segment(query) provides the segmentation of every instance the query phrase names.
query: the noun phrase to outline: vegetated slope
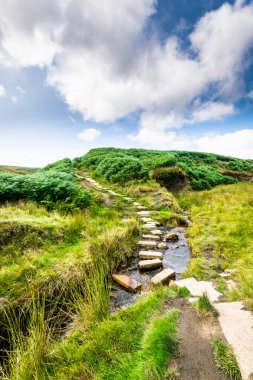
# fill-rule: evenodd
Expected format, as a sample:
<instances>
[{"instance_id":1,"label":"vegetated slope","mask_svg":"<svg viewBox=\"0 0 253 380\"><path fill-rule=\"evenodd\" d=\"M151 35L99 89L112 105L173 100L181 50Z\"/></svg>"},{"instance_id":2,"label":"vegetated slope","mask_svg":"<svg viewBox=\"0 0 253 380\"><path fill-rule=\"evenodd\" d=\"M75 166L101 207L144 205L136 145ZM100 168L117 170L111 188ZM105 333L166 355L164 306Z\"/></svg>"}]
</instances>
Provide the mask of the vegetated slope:
<instances>
[{"instance_id":1,"label":"vegetated slope","mask_svg":"<svg viewBox=\"0 0 253 380\"><path fill-rule=\"evenodd\" d=\"M226 288L226 284L225 280L220 278L218 274L227 268L232 268L236 269L236 274L232 277L235 282L235 287L228 292L231 300L241 299L246 301L249 307L253 310L253 242L252 238L253 234L253 184L237 184L226 186L220 186L209 191L197 192L190 192L179 195L179 201L182 207L187 209L192 220L188 234L189 242L192 247L192 258L186 275L194 276L200 279L213 278L219 279L218 281L220 289Z\"/></svg>"},{"instance_id":2,"label":"vegetated slope","mask_svg":"<svg viewBox=\"0 0 253 380\"><path fill-rule=\"evenodd\" d=\"M40 169L38 168L32 168L16 166L8 166L0 165L0 173L3 172L8 172L14 174L31 174Z\"/></svg>"},{"instance_id":3,"label":"vegetated slope","mask_svg":"<svg viewBox=\"0 0 253 380\"><path fill-rule=\"evenodd\" d=\"M198 190L209 189L220 184L228 184L235 183L239 181L248 181L253 179L253 160L245 160L213 154L181 151L160 151L140 149L99 148L92 150L82 157L78 158L74 161L75 166L79 168L85 168L91 171L95 176L103 178L112 182L124 183L131 180L136 180L145 181L151 176L163 185L173 189L174 185L177 191L178 185L180 181L183 188L189 182L193 190Z\"/></svg>"}]
</instances>

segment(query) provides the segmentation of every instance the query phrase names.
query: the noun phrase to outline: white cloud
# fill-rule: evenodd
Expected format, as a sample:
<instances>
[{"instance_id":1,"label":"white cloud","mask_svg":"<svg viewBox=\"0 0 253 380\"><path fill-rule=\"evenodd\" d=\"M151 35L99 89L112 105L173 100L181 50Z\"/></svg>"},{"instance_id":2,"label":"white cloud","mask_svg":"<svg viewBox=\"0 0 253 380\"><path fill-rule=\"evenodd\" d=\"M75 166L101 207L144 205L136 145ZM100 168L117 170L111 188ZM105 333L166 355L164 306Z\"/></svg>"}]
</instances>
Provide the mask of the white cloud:
<instances>
[{"instance_id":1,"label":"white cloud","mask_svg":"<svg viewBox=\"0 0 253 380\"><path fill-rule=\"evenodd\" d=\"M11 96L11 99L12 103L16 104L17 102L18 101L16 96Z\"/></svg>"},{"instance_id":2,"label":"white cloud","mask_svg":"<svg viewBox=\"0 0 253 380\"><path fill-rule=\"evenodd\" d=\"M27 91L23 88L19 86L17 86L16 89L21 95L25 95Z\"/></svg>"},{"instance_id":3,"label":"white cloud","mask_svg":"<svg viewBox=\"0 0 253 380\"><path fill-rule=\"evenodd\" d=\"M5 87L2 85L0 85L0 98L7 96L6 95Z\"/></svg>"},{"instance_id":4,"label":"white cloud","mask_svg":"<svg viewBox=\"0 0 253 380\"><path fill-rule=\"evenodd\" d=\"M89 129L85 129L80 133L78 134L78 138L83 141L88 142L92 142L96 139L101 135L101 132L95 128L87 128Z\"/></svg>"},{"instance_id":5,"label":"white cloud","mask_svg":"<svg viewBox=\"0 0 253 380\"><path fill-rule=\"evenodd\" d=\"M247 64L247 53L253 45L253 2L247 5L241 0L237 0L234 5L226 3L216 10L208 13L199 20L189 38L191 46L188 51L183 51L179 40L171 36L161 43L156 33L145 33L151 15L156 11L157 0L103 0L99 1L81 0L25 0L27 12L22 11L24 4L17 0L2 0L0 19L0 63L16 67L43 66L47 68L47 83L56 88L71 110L80 112L85 120L100 122L113 122L134 113L140 114L140 128L137 134L130 137L136 141L161 141L172 141L175 134L170 130L186 124L215 120L231 115L235 112L235 103L244 93L241 75ZM82 133L87 136L89 128ZM185 24L182 20L181 27L185 28Z\"/></svg>"}]
</instances>

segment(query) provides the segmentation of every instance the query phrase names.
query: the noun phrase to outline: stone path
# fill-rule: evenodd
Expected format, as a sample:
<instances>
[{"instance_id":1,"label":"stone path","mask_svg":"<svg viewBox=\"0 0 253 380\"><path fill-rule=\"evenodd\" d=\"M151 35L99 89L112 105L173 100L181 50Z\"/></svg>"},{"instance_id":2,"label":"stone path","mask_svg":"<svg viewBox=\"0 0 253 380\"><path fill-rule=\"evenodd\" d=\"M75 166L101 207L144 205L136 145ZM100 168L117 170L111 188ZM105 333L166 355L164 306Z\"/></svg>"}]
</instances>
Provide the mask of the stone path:
<instances>
[{"instance_id":1,"label":"stone path","mask_svg":"<svg viewBox=\"0 0 253 380\"><path fill-rule=\"evenodd\" d=\"M243 380L253 380L253 317L251 313L245 310L242 302L218 302L222 294L214 288L214 284L210 281L198 281L194 278L187 278L173 282L177 287L186 287L194 298L195 300L206 292L211 302L214 302L219 314L218 320L223 333L229 343L232 347L242 374ZM99 190L105 191L114 196L120 197L134 207L137 216L142 223L142 239L137 243L140 248L138 255L139 259L139 269L142 271L149 271L163 266L163 253L167 246L167 241L175 242L179 239L177 233L166 233L163 227L151 218L152 210L147 210L147 207L142 205L131 198L117 193L115 191L105 188L90 177L85 178L91 185ZM142 289L142 284L130 276L122 274L114 274L113 279L130 292L136 292ZM175 271L171 268L165 268L151 278L149 281L154 286L158 284L169 284L170 281L175 279ZM220 276L224 278L230 277L234 270L227 270ZM208 375L210 379L221 379L217 372L214 376ZM198 364L199 376L204 373ZM206 379L206 377L197 377L200 379ZM184 379L193 378L184 376ZM80 180L84 177L77 176ZM227 281L233 282L231 279Z\"/></svg>"}]
</instances>

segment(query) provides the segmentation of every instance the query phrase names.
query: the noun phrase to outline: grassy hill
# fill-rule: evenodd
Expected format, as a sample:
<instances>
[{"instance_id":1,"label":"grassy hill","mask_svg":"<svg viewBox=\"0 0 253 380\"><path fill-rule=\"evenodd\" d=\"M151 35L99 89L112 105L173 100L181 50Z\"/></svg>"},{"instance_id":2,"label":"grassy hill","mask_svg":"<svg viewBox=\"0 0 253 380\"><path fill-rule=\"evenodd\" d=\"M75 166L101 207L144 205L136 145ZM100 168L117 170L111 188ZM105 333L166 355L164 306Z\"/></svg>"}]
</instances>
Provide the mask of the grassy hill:
<instances>
[{"instance_id":1,"label":"grassy hill","mask_svg":"<svg viewBox=\"0 0 253 380\"><path fill-rule=\"evenodd\" d=\"M2 337L0 343L3 378L27 380L76 379L105 379L159 380L178 378L177 372L165 375L169 362L177 352L177 324L179 313L173 307L173 298L177 297L175 290L166 287L152 291L134 306L110 315L109 306L112 275L121 264L125 264L134 251L141 228L135 215L121 199L105 196L101 190L87 186L82 176L91 176L98 179L102 185L127 196L153 210L154 218L169 229L178 225L185 226L186 220L183 211L188 211L193 223L189 226L188 235L193 255L186 273L201 279L212 279L225 291L227 298L245 300L249 309L253 308L252 297L253 264L252 259L252 202L253 186L250 182L253 175L253 162L219 155L190 152L103 148L94 150L75 160L64 159L36 171L23 168L0 167L0 333ZM219 275L226 267L237 270L233 277L236 287L230 291Z\"/></svg>"},{"instance_id":2,"label":"grassy hill","mask_svg":"<svg viewBox=\"0 0 253 380\"><path fill-rule=\"evenodd\" d=\"M21 174L25 175L26 174L30 174L35 172L40 169L38 168L31 168L15 166L8 166L0 165L0 173L3 172L8 172L14 174Z\"/></svg>"},{"instance_id":3,"label":"grassy hill","mask_svg":"<svg viewBox=\"0 0 253 380\"><path fill-rule=\"evenodd\" d=\"M84 156L76 159L74 163L76 167L90 170L95 176L103 178L112 182L121 183L131 180L145 181L150 178L154 179L171 190L185 187L188 185L195 190L200 190L209 189L217 185L224 184L230 184L242 181L253 181L253 161L240 159L213 154L195 152L177 151L159 151L139 149L128 149L100 148L94 149Z\"/></svg>"}]
</instances>

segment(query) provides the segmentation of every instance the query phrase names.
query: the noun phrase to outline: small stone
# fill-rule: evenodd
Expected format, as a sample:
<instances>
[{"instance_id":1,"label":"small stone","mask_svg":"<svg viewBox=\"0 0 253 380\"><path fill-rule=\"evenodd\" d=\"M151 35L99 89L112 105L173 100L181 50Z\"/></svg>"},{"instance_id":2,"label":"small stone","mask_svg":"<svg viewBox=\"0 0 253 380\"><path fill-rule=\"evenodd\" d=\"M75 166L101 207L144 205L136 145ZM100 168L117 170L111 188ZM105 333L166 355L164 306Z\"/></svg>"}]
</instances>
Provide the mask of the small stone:
<instances>
[{"instance_id":1,"label":"small stone","mask_svg":"<svg viewBox=\"0 0 253 380\"><path fill-rule=\"evenodd\" d=\"M159 236L151 235L145 234L147 235L142 235L142 238L147 239L151 239L159 241L160 239L160 237Z\"/></svg>"},{"instance_id":2,"label":"small stone","mask_svg":"<svg viewBox=\"0 0 253 380\"><path fill-rule=\"evenodd\" d=\"M151 234L156 235L162 235L163 234L161 230L156 229L154 230L153 231L152 229Z\"/></svg>"},{"instance_id":3,"label":"small stone","mask_svg":"<svg viewBox=\"0 0 253 380\"><path fill-rule=\"evenodd\" d=\"M226 278L231 277L231 273L230 273L222 272L224 273L219 273L219 276L223 278Z\"/></svg>"},{"instance_id":4,"label":"small stone","mask_svg":"<svg viewBox=\"0 0 253 380\"><path fill-rule=\"evenodd\" d=\"M139 262L139 266L140 270L150 270L160 268L162 265L162 261L159 259L153 259L149 260L143 260Z\"/></svg>"},{"instance_id":5,"label":"small stone","mask_svg":"<svg viewBox=\"0 0 253 380\"><path fill-rule=\"evenodd\" d=\"M137 215L145 217L145 216L149 216L150 215L150 211L139 211L138 210Z\"/></svg>"},{"instance_id":6,"label":"small stone","mask_svg":"<svg viewBox=\"0 0 253 380\"><path fill-rule=\"evenodd\" d=\"M142 240L138 242L139 247L140 246L147 247L153 247L153 248L157 246L157 242L155 241L149 240L151 241L145 240L146 241Z\"/></svg>"},{"instance_id":7,"label":"small stone","mask_svg":"<svg viewBox=\"0 0 253 380\"><path fill-rule=\"evenodd\" d=\"M140 251L139 254L139 258L142 259L162 259L163 255L162 252L152 251Z\"/></svg>"},{"instance_id":8,"label":"small stone","mask_svg":"<svg viewBox=\"0 0 253 380\"><path fill-rule=\"evenodd\" d=\"M125 288L131 291L131 292L135 292L141 289L142 285L141 283L140 283L128 276L123 274L115 274L111 277L113 277L113 279Z\"/></svg>"},{"instance_id":9,"label":"small stone","mask_svg":"<svg viewBox=\"0 0 253 380\"><path fill-rule=\"evenodd\" d=\"M152 281L153 285L155 285L167 282L170 279L175 279L175 272L174 270L170 268L166 268L160 272L151 279L151 283Z\"/></svg>"},{"instance_id":10,"label":"small stone","mask_svg":"<svg viewBox=\"0 0 253 380\"><path fill-rule=\"evenodd\" d=\"M170 233L165 236L166 241L170 241L175 242L179 240L179 238L177 234L175 233Z\"/></svg>"},{"instance_id":11,"label":"small stone","mask_svg":"<svg viewBox=\"0 0 253 380\"><path fill-rule=\"evenodd\" d=\"M158 248L161 249L166 249L168 247L166 243L162 242L158 244Z\"/></svg>"},{"instance_id":12,"label":"small stone","mask_svg":"<svg viewBox=\"0 0 253 380\"><path fill-rule=\"evenodd\" d=\"M140 203L136 202L133 202L133 205L138 206L140 206Z\"/></svg>"}]
</instances>

